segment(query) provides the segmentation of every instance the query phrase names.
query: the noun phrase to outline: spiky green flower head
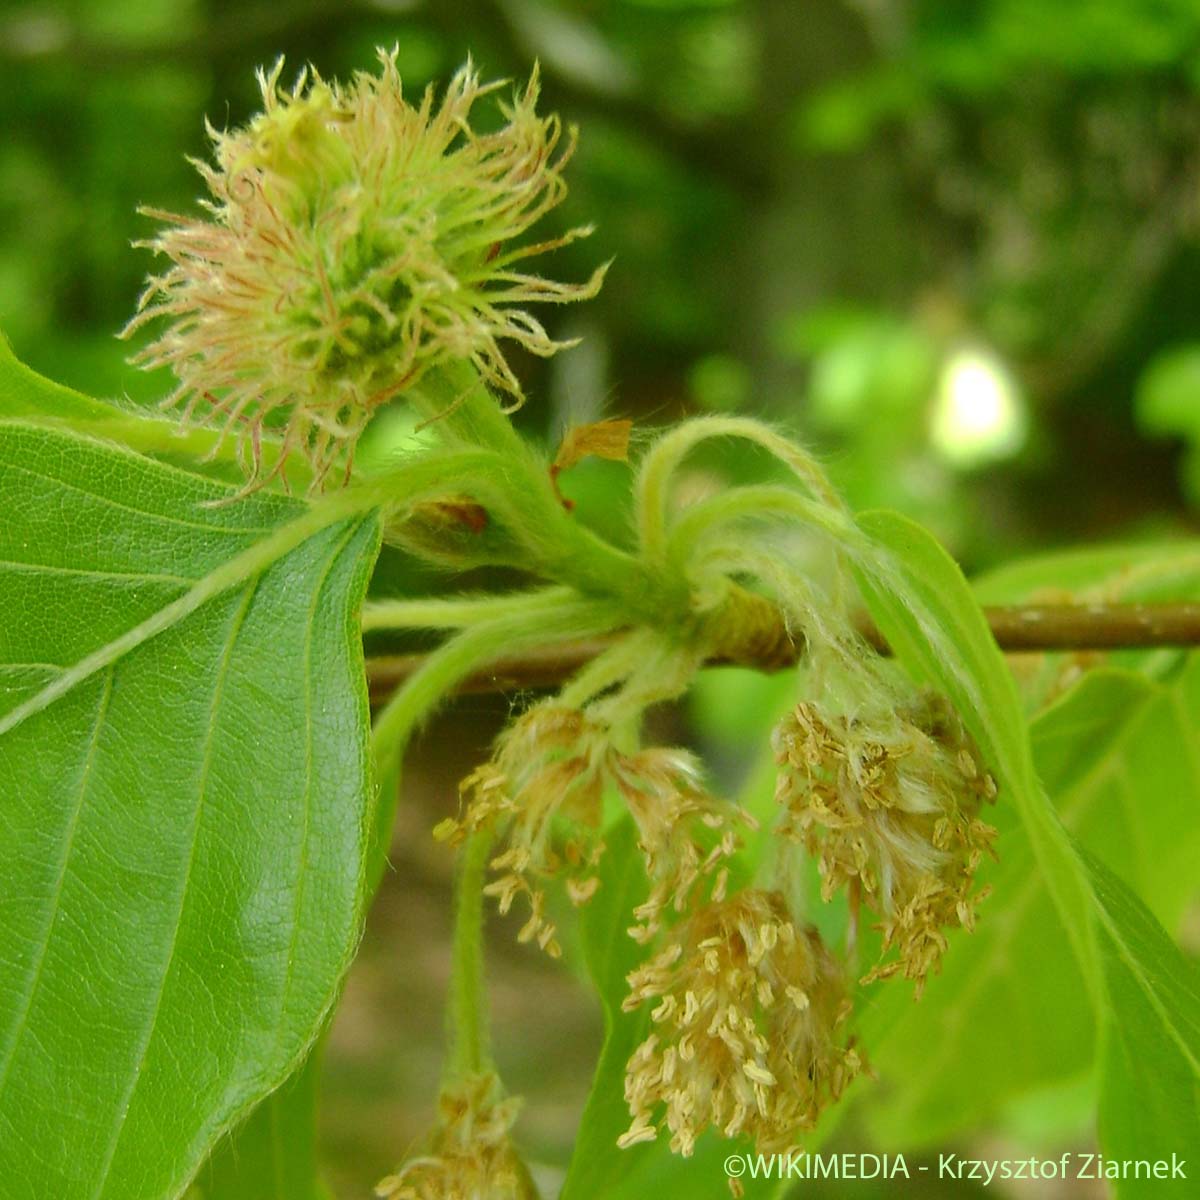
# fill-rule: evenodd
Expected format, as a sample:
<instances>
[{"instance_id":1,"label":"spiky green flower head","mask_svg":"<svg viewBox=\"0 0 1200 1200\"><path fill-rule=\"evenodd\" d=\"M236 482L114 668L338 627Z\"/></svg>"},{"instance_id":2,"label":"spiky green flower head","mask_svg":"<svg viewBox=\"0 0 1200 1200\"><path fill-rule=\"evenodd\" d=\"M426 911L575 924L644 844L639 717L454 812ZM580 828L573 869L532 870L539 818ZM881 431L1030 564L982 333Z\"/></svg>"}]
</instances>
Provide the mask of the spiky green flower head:
<instances>
[{"instance_id":1,"label":"spiky green flower head","mask_svg":"<svg viewBox=\"0 0 1200 1200\"><path fill-rule=\"evenodd\" d=\"M282 60L259 77L265 110L232 133L210 130L216 166L196 162L210 193L202 219L143 209L168 224L148 245L173 264L150 281L126 333L161 317L167 327L135 360L149 367L170 365L179 383L164 405L183 405L184 420L216 423L224 434L234 431L251 480L263 474L263 436L279 435L283 442L276 469L295 451L309 459L317 487L339 466L349 473L355 441L377 408L415 388L426 373L454 360L471 362L487 382L519 405L522 390L499 345L509 340L542 357L563 347L523 305L588 298L600 288L604 267L583 284L556 283L518 269L518 263L591 232L582 227L550 240L519 243L525 233L564 198L563 170L576 139L556 118L537 115L538 70L510 102L498 101L503 123L491 133L471 128L472 108L501 85L482 84L469 61L453 78L438 103L430 88L416 107L405 99L393 52L381 52L379 73L360 72L345 88L305 70L290 91L280 86Z\"/></svg>"}]
</instances>

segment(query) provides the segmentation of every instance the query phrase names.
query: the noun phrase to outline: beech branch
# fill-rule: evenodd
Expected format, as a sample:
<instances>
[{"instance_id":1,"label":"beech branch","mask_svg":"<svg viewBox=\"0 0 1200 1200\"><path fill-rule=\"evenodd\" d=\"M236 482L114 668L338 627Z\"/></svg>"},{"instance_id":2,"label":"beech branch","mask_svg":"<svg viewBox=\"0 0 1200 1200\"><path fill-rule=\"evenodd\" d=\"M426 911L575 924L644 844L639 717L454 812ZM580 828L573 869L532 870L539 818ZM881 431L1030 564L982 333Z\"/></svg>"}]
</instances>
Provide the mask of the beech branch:
<instances>
[{"instance_id":1,"label":"beech branch","mask_svg":"<svg viewBox=\"0 0 1200 1200\"><path fill-rule=\"evenodd\" d=\"M984 611L999 648L1007 653L1075 652L1200 646L1200 604L1192 603L987 606ZM562 683L611 644L611 637L560 643L515 657L501 659L464 680L458 689L460 694L500 693L518 690L547 690ZM735 665L773 672L796 664L804 650L803 639L790 636L778 611L771 608L776 629L758 629L756 638L739 637L738 644L711 657L708 665ZM367 657L366 666L372 703L380 702L419 668L427 655L412 653ZM885 638L865 614L859 621L860 633L883 654L891 653Z\"/></svg>"}]
</instances>

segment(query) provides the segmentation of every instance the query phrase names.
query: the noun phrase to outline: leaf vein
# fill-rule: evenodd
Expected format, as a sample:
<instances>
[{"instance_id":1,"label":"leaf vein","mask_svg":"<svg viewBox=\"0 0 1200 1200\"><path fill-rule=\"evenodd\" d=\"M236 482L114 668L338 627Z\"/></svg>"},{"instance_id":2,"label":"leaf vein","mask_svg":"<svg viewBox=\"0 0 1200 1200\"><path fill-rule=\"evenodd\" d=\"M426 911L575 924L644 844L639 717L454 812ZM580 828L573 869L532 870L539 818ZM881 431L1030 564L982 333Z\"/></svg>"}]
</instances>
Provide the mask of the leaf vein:
<instances>
[{"instance_id":1,"label":"leaf vein","mask_svg":"<svg viewBox=\"0 0 1200 1200\"><path fill-rule=\"evenodd\" d=\"M91 737L85 755L74 807L63 838L63 849L53 890L51 894L35 960L31 967L20 1014L14 1026L0 1070L0 1098L5 1093L18 1046L25 1032L28 1019L40 981L56 918L60 908L62 893L81 813L83 809L99 742L106 721L116 669L109 669L101 691Z\"/></svg>"},{"instance_id":2,"label":"leaf vein","mask_svg":"<svg viewBox=\"0 0 1200 1200\"><path fill-rule=\"evenodd\" d=\"M162 969L152 1012L133 1065L132 1075L121 1099L119 1115L114 1125L108 1148L102 1157L100 1174L92 1196L94 1200L102 1195L126 1126L127 1117L142 1074L161 1010L162 1001L174 963L192 878L209 781L217 721L235 645L262 577L257 577L248 583L245 593L230 623L230 631L218 662L209 714L204 734L200 769L197 779L197 795L186 865L180 890L168 954Z\"/></svg>"},{"instance_id":3,"label":"leaf vein","mask_svg":"<svg viewBox=\"0 0 1200 1200\"><path fill-rule=\"evenodd\" d=\"M0 560L0 571L5 569L26 574L62 575L72 577L87 577L127 581L164 582L176 585L187 586L196 582L196 578L169 573L126 572L92 569L51 564L27 562L14 560Z\"/></svg>"}]
</instances>

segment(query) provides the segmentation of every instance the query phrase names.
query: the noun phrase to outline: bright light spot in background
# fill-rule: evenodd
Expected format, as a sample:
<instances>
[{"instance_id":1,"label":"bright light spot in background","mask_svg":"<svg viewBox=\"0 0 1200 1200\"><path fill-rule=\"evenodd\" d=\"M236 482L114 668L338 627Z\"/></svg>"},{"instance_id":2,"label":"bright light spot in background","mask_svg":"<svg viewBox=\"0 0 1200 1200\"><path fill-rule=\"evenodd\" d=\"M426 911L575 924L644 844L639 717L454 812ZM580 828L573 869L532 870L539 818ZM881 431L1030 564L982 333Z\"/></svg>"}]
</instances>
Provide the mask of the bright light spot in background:
<instances>
[{"instance_id":1,"label":"bright light spot in background","mask_svg":"<svg viewBox=\"0 0 1200 1200\"><path fill-rule=\"evenodd\" d=\"M931 439L936 450L955 467L970 468L1012 456L1022 446L1026 433L1026 413L1015 383L1001 362L986 350L971 348L953 352L943 367L932 417Z\"/></svg>"}]
</instances>

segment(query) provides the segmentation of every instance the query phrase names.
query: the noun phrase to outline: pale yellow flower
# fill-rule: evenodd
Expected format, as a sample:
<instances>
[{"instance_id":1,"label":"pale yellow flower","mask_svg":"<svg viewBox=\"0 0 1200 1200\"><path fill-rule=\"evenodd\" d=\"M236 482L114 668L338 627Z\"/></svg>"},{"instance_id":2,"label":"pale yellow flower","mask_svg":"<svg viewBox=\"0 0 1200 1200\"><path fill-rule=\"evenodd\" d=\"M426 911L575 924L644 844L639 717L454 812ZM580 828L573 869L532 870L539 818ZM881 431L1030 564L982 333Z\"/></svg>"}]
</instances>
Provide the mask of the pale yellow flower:
<instances>
[{"instance_id":1,"label":"pale yellow flower","mask_svg":"<svg viewBox=\"0 0 1200 1200\"><path fill-rule=\"evenodd\" d=\"M604 850L601 834L604 789L611 787L621 796L634 820L652 891L631 915L635 922L629 933L644 942L660 927L663 911L684 912L706 880L713 895L723 895L727 879L724 863L738 848L735 826L750 823L746 813L707 794L696 759L680 749L649 748L623 754L614 747L608 730L580 710L550 702L532 707L502 734L494 758L462 781L462 815L439 824L436 837L457 845L475 830L493 830L502 847L489 864L498 877L485 888L506 914L518 896L524 896L531 914L518 935L520 941L535 941L552 955L560 953L553 923L545 916L545 882L561 876L572 902L584 904L600 885L596 869Z\"/></svg>"},{"instance_id":2,"label":"pale yellow flower","mask_svg":"<svg viewBox=\"0 0 1200 1200\"><path fill-rule=\"evenodd\" d=\"M439 1121L424 1150L408 1159L397 1172L380 1181L374 1193L383 1200L537 1200L527 1169L510 1142L510 1132L521 1105L517 1098L503 1096L494 1074L475 1076L444 1090L439 1100Z\"/></svg>"},{"instance_id":3,"label":"pale yellow flower","mask_svg":"<svg viewBox=\"0 0 1200 1200\"><path fill-rule=\"evenodd\" d=\"M652 1032L628 1060L625 1092L633 1123L618 1143L624 1147L655 1138L662 1127L669 1131L671 1149L684 1156L691 1155L696 1140L710 1125L728 1137L751 1136L761 1150L778 1150L790 1146L799 1132L810 1129L862 1068L860 1056L841 1030L850 1010L842 969L825 947L815 929L797 927L779 893L748 890L697 908L669 932L664 947L631 975L627 1011L651 1003Z\"/></svg>"},{"instance_id":4,"label":"pale yellow flower","mask_svg":"<svg viewBox=\"0 0 1200 1200\"><path fill-rule=\"evenodd\" d=\"M879 690L850 715L816 701L801 703L778 725L772 737L779 769L776 796L785 811L780 832L803 843L818 860L826 900L843 885L881 917L884 955L894 948L898 956L873 968L868 981L898 973L915 982L918 996L947 948L946 929L957 926L973 929L977 905L987 890L975 891L975 876L984 853L990 853L995 830L978 816L982 806L996 797L995 785L957 714L944 698L929 691L906 697Z\"/></svg>"}]
</instances>

